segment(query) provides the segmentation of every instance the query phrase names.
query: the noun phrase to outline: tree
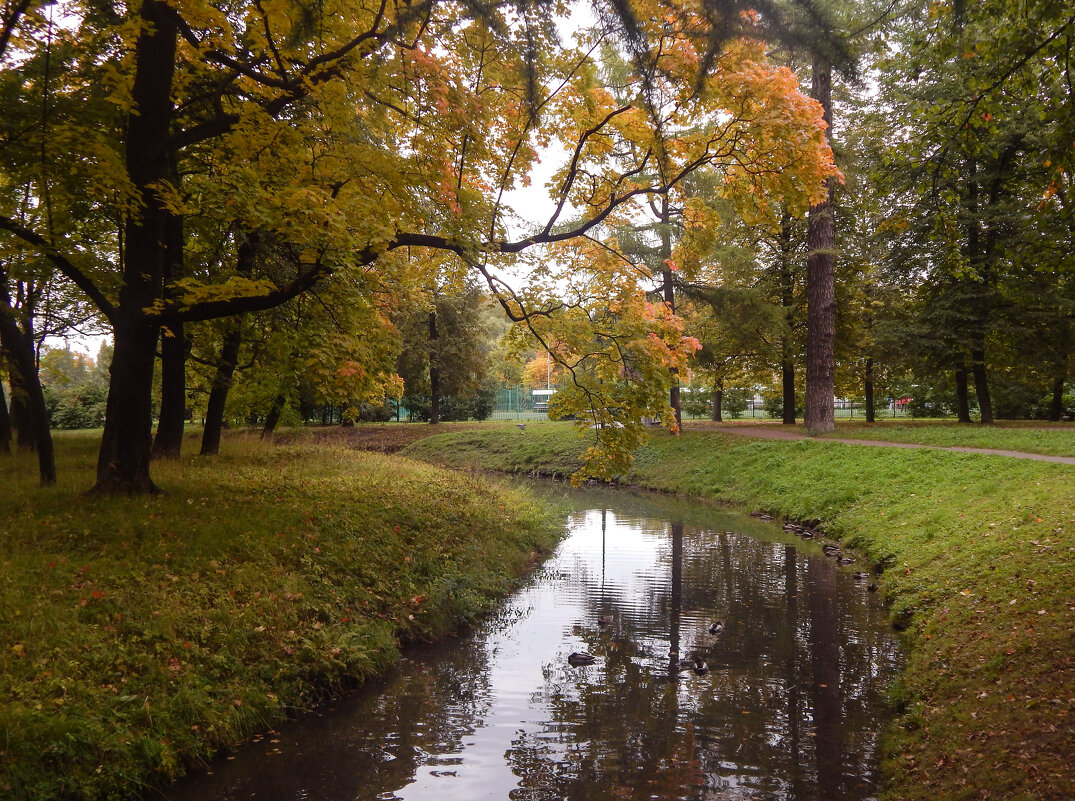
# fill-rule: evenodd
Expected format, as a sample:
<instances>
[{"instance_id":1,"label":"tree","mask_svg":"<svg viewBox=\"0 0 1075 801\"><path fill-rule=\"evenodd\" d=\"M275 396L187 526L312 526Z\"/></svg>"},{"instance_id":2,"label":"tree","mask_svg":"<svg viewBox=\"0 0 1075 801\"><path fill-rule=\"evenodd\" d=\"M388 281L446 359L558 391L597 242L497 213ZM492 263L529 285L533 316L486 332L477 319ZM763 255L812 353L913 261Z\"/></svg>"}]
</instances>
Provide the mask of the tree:
<instances>
[{"instance_id":1,"label":"tree","mask_svg":"<svg viewBox=\"0 0 1075 801\"><path fill-rule=\"evenodd\" d=\"M544 4L484 8L479 15L447 1L375 6L241 3L224 8L202 0L145 0L138 7L83 12L67 32L68 62L52 93L64 101L51 118L51 130L69 145L71 162L89 161L51 192L64 214L24 220L13 214L13 196L0 198L0 229L43 255L93 302L113 327L115 342L108 406L94 491L108 495L154 492L149 470L152 385L156 346L165 328L178 342L185 324L276 307L335 274L376 269L386 253L402 248L430 248L452 253L483 275L511 318L531 324L558 317L556 301L512 291L495 270L524 250L585 236L639 199L665 193L693 171L723 158L730 191L749 192L765 180L807 200L831 168L813 106L802 101L789 74L765 67L761 45L732 37L764 31L737 7L707 9L709 33L686 8L657 16L649 7L624 7L616 25L604 20L581 47L557 47L552 9ZM218 227L265 228L299 253L298 267L284 280L242 275L225 258L209 276L193 275L188 263L196 218L213 219ZM556 139L570 156L555 180L556 211L542 228L516 240L505 236L502 192L524 179L539 147ZM658 119L643 94L638 103L618 104L594 82L593 55L600 44L627 40L677 101ZM41 9L20 6L5 24L4 74L16 77L43 52ZM10 162L21 163L26 145L12 129ZM661 174L645 179L659 146L666 150ZM651 328L673 320L661 313L637 318ZM638 348L637 357L663 359L661 351ZM654 137L654 123L675 135ZM568 223L566 208L580 213Z\"/></svg>"}]
</instances>

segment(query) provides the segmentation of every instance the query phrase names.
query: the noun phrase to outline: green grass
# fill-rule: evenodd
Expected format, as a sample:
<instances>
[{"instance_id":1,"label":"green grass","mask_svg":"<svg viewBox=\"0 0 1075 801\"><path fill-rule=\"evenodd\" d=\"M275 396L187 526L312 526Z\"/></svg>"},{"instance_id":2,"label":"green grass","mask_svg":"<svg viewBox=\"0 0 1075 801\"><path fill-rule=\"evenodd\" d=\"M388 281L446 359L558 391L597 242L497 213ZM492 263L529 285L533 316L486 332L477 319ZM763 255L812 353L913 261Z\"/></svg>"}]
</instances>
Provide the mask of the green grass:
<instances>
[{"instance_id":1,"label":"green grass","mask_svg":"<svg viewBox=\"0 0 1075 801\"><path fill-rule=\"evenodd\" d=\"M168 494L154 498L90 499L80 493L91 485L96 440L83 435L57 436L61 485L44 490L37 488L35 461L22 455L0 458L5 513L0 520L0 796L5 799L124 798L177 775L188 765L273 724L295 708L307 707L344 682L360 680L382 670L396 658L400 641L433 637L457 628L489 607L559 535L559 527L524 497L423 463L338 448L295 445L274 448L246 438L227 439L221 457L155 466L155 479Z\"/></svg>"},{"instance_id":2,"label":"green grass","mask_svg":"<svg viewBox=\"0 0 1075 801\"><path fill-rule=\"evenodd\" d=\"M896 715L884 741L885 799L1069 799L1075 797L1075 591L1075 467L992 456L931 450L883 449L820 441L775 442L689 429L681 438L660 434L638 452L634 469L622 482L820 523L828 533L861 550L883 573L878 580L898 626L907 628L908 659L901 678L892 692ZM471 431L420 440L404 452L458 467L570 474L584 445L566 426L530 432Z\"/></svg>"},{"instance_id":3,"label":"green grass","mask_svg":"<svg viewBox=\"0 0 1075 801\"><path fill-rule=\"evenodd\" d=\"M917 443L939 446L956 446L1006 450L1062 456L1075 456L1075 425L1042 423L1008 424L997 426L982 426L975 424L894 421L877 424L839 421L835 432L825 436L848 438Z\"/></svg>"}]
</instances>

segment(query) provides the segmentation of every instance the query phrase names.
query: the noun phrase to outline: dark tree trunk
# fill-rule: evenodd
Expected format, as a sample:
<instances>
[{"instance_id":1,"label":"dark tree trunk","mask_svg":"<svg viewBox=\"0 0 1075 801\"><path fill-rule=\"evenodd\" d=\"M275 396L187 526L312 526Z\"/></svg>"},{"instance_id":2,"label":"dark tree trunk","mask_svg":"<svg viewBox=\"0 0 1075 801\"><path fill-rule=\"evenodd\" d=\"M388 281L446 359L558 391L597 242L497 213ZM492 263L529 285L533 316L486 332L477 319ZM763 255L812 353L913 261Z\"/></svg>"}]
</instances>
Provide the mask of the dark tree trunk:
<instances>
[{"instance_id":1,"label":"dark tree trunk","mask_svg":"<svg viewBox=\"0 0 1075 801\"><path fill-rule=\"evenodd\" d=\"M97 481L90 494L111 495L153 494L159 491L152 481L149 473L152 436L152 388L158 328L141 320L120 323L119 319L115 321L113 359L110 368L110 378L105 422L97 468Z\"/></svg>"},{"instance_id":2,"label":"dark tree trunk","mask_svg":"<svg viewBox=\"0 0 1075 801\"><path fill-rule=\"evenodd\" d=\"M1063 398L1066 375L1062 374L1056 376L1053 382L1049 415L1049 420L1055 422L1060 421L1064 413Z\"/></svg>"},{"instance_id":3,"label":"dark tree trunk","mask_svg":"<svg viewBox=\"0 0 1075 801\"><path fill-rule=\"evenodd\" d=\"M436 310L429 313L428 325L429 351L430 399L430 424L438 424L440 420L440 382L439 359L439 337L437 327Z\"/></svg>"},{"instance_id":4,"label":"dark tree trunk","mask_svg":"<svg viewBox=\"0 0 1075 801\"><path fill-rule=\"evenodd\" d=\"M673 272L669 264L672 255L671 238L671 218L668 195L662 196L660 233L661 239L661 257L664 268L662 272L663 282L663 299L671 312L675 313L676 309L673 276ZM669 392L669 404L674 413L676 428L675 434L679 435L682 425L681 398L677 368L669 368L672 375L672 385Z\"/></svg>"},{"instance_id":5,"label":"dark tree trunk","mask_svg":"<svg viewBox=\"0 0 1075 801\"><path fill-rule=\"evenodd\" d=\"M36 448L36 441L34 431L33 416L29 404L29 393L15 354L6 347L4 349L8 366L11 393L10 402L10 422L14 435L17 449L22 452L33 452Z\"/></svg>"},{"instance_id":6,"label":"dark tree trunk","mask_svg":"<svg viewBox=\"0 0 1075 801\"><path fill-rule=\"evenodd\" d=\"M185 368L190 346L182 322L175 321L161 331L161 405L156 434L151 453L153 459L168 459L177 460L181 457L182 441L187 414ZM173 282L183 277L183 221L181 217L169 216L166 225L169 236L165 243L166 251L164 279L166 296L171 294L168 288ZM179 180L173 163L172 167L173 179L178 192Z\"/></svg>"},{"instance_id":7,"label":"dark tree trunk","mask_svg":"<svg viewBox=\"0 0 1075 801\"><path fill-rule=\"evenodd\" d=\"M186 416L185 364L189 351L189 342L184 335L182 323L174 323L162 331L161 342L161 408L151 454L152 459L180 459Z\"/></svg>"},{"instance_id":8,"label":"dark tree trunk","mask_svg":"<svg viewBox=\"0 0 1075 801\"><path fill-rule=\"evenodd\" d=\"M835 247L834 194L833 179L827 181L827 200L810 208L808 229L806 387L804 420L807 433L813 436L834 430L834 385L835 297ZM823 106L825 121L832 125L831 66L820 58L814 58L812 96Z\"/></svg>"},{"instance_id":9,"label":"dark tree trunk","mask_svg":"<svg viewBox=\"0 0 1075 801\"><path fill-rule=\"evenodd\" d=\"M794 289L791 262L791 219L787 212L783 213L780 240L780 277L781 301L788 331L781 340L781 365L783 406L782 423L786 425L794 425L796 421L795 410L795 356L791 331L794 321L793 317Z\"/></svg>"},{"instance_id":10,"label":"dark tree trunk","mask_svg":"<svg viewBox=\"0 0 1075 801\"><path fill-rule=\"evenodd\" d=\"M231 322L224 336L217 365L206 408L205 420L200 455L218 455L227 397L231 387L242 341L241 321L236 320Z\"/></svg>"},{"instance_id":11,"label":"dark tree trunk","mask_svg":"<svg viewBox=\"0 0 1075 801\"><path fill-rule=\"evenodd\" d=\"M5 290L0 311L0 343L8 357L11 377L19 376L18 389L13 388L13 399L17 393L22 395L23 407L25 414L23 428L31 434L32 448L38 455L40 482L42 486L53 485L56 480L55 461L47 411L36 365L33 338L21 330L11 312Z\"/></svg>"},{"instance_id":12,"label":"dark tree trunk","mask_svg":"<svg viewBox=\"0 0 1075 801\"><path fill-rule=\"evenodd\" d=\"M8 408L2 383L0 381L0 454L11 454L11 442L12 432L9 415Z\"/></svg>"},{"instance_id":13,"label":"dark tree trunk","mask_svg":"<svg viewBox=\"0 0 1075 801\"><path fill-rule=\"evenodd\" d=\"M973 379L980 412L980 420L982 424L990 425L994 422L987 379L984 349L974 349L971 354Z\"/></svg>"},{"instance_id":14,"label":"dark tree trunk","mask_svg":"<svg viewBox=\"0 0 1075 801\"><path fill-rule=\"evenodd\" d=\"M875 422L874 399L874 386L873 363L872 358L867 358L865 365L865 374L864 385L866 422L871 423Z\"/></svg>"},{"instance_id":15,"label":"dark tree trunk","mask_svg":"<svg viewBox=\"0 0 1075 801\"><path fill-rule=\"evenodd\" d=\"M783 401L782 424L791 425L796 424L795 393L795 368L794 361L789 357L785 357L782 361L782 387ZM786 342L784 347L788 347Z\"/></svg>"},{"instance_id":16,"label":"dark tree trunk","mask_svg":"<svg viewBox=\"0 0 1075 801\"><path fill-rule=\"evenodd\" d=\"M140 214L130 217L125 224L124 283L119 295L119 304L113 311L114 347L110 384L94 494L117 495L149 494L158 491L150 477L149 465L152 440L152 382L159 323L147 319L144 309L152 308L162 296L170 236L174 235L174 216L165 205L159 187L175 179L169 141L173 109L171 99L177 39L177 16L162 0L143 0L141 7L142 28L135 50L132 96L137 112L129 115L126 137L126 160L128 177L141 196Z\"/></svg>"},{"instance_id":17,"label":"dark tree trunk","mask_svg":"<svg viewBox=\"0 0 1075 801\"><path fill-rule=\"evenodd\" d=\"M958 422L965 423L972 423L969 408L968 377L966 368L962 358L960 357L955 368L956 408Z\"/></svg>"},{"instance_id":18,"label":"dark tree trunk","mask_svg":"<svg viewBox=\"0 0 1075 801\"><path fill-rule=\"evenodd\" d=\"M286 400L286 395L280 394L275 398L272 406L266 418L261 437L266 438L270 437L273 433L280 419Z\"/></svg>"},{"instance_id":19,"label":"dark tree trunk","mask_svg":"<svg viewBox=\"0 0 1075 801\"><path fill-rule=\"evenodd\" d=\"M723 391L722 386L718 385L713 388L712 405L712 422L723 422L722 415L722 407Z\"/></svg>"}]
</instances>

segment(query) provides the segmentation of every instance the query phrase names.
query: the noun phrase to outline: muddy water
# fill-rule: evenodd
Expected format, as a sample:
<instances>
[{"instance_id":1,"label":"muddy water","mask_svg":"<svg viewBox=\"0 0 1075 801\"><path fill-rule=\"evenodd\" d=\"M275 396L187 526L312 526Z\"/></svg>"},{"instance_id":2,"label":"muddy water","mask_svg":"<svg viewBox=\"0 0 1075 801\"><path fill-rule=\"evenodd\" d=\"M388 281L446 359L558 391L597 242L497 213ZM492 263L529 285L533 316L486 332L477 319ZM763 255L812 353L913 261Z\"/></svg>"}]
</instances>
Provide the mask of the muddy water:
<instances>
[{"instance_id":1,"label":"muddy water","mask_svg":"<svg viewBox=\"0 0 1075 801\"><path fill-rule=\"evenodd\" d=\"M447 643L411 650L392 674L246 747L168 793L172 801L255 799L282 801L525 799L805 799L862 801L873 795L884 686L894 674L898 653L881 608L848 566L840 568L816 546L783 533L778 525L652 497L592 490L578 493L549 489L573 509L568 518L569 536L533 579L475 631ZM582 650L596 657L594 664L574 667L566 657ZM707 631L718 619L726 625L718 636Z\"/></svg>"}]
</instances>

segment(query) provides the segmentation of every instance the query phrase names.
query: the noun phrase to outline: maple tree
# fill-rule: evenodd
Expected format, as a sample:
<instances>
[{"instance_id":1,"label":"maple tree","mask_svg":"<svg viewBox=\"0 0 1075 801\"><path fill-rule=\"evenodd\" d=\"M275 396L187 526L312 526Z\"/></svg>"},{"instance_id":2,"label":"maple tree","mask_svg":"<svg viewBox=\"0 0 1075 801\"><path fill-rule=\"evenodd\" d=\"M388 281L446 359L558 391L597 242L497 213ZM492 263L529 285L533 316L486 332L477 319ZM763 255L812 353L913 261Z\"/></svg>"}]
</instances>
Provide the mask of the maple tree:
<instances>
[{"instance_id":1,"label":"maple tree","mask_svg":"<svg viewBox=\"0 0 1075 801\"><path fill-rule=\"evenodd\" d=\"M42 6L27 2L5 12L2 62L5 78L17 85L35 60L62 39L64 68L50 83L49 137L55 152L31 158L43 124L18 128L33 106L22 93L3 133L5 174L19 179L5 180L0 215L5 247L33 249L95 304L115 332L112 378L95 491L108 494L156 491L149 474L152 377L158 339L165 345L165 382L182 375L184 325L275 307L334 275L379 268L386 253L402 248L431 248L454 254L483 275L509 315L544 337L547 321L564 326L563 340L582 345L582 328L600 321L534 287L514 292L502 276L512 257L534 247L590 236L642 199L669 192L692 172L719 163L728 194L763 208L767 191L808 203L833 169L815 106L801 96L791 72L766 65L759 20L734 4L719 8L633 5L562 46L554 24L567 8L554 4L470 7L431 0L395 8L385 3L275 4L145 0L140 5L107 10L74 2L58 5L66 24L57 27ZM686 348L673 315L636 297L634 287L615 271L595 282L616 310L602 317L618 353L616 380L678 365ZM550 188L556 209L544 225L524 236L510 238L503 192L525 180L540 148L555 142L569 155ZM297 255L287 275L242 274L235 247L199 248L206 220L219 230L268 231ZM628 102L618 102L597 78L599 49L625 42L633 57L627 77L638 89ZM654 405L648 395L620 408L631 415ZM580 383L581 396L599 402L612 400ZM34 199L21 213L17 199ZM602 445L619 436L606 430Z\"/></svg>"}]
</instances>

